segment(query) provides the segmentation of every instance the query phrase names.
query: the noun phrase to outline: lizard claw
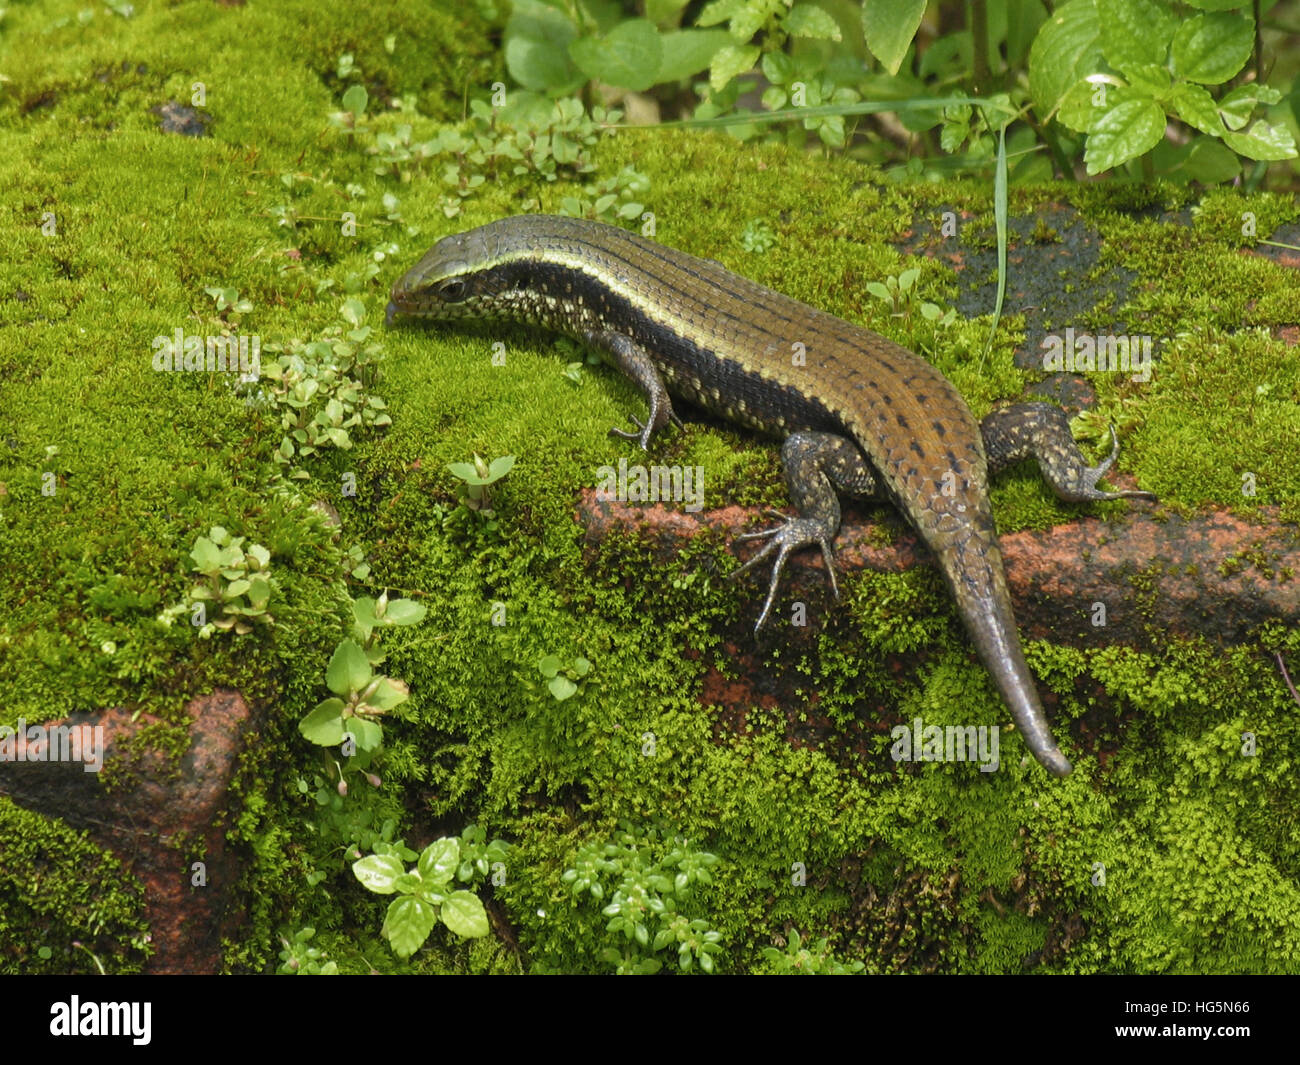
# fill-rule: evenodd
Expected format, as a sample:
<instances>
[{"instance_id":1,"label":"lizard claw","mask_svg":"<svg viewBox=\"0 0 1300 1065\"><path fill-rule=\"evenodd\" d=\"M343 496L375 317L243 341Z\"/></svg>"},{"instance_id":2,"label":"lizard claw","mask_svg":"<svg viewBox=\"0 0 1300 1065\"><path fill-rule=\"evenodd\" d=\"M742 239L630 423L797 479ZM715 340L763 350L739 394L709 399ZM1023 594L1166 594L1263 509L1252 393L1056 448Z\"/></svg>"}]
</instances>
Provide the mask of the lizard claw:
<instances>
[{"instance_id":1,"label":"lizard claw","mask_svg":"<svg viewBox=\"0 0 1300 1065\"><path fill-rule=\"evenodd\" d=\"M1152 493L1140 490L1124 490L1112 492L1104 492L1096 489L1096 484L1107 472L1117 457L1119 450L1119 443L1115 425L1112 421L1110 428L1113 444L1111 454L1097 466L1087 468L1083 473L1083 484L1088 498L1099 500L1117 499L1126 497L1150 499L1154 501L1157 497Z\"/></svg>"},{"instance_id":2,"label":"lizard claw","mask_svg":"<svg viewBox=\"0 0 1300 1065\"><path fill-rule=\"evenodd\" d=\"M765 511L784 523L771 529L736 536L736 541L767 539L767 543L755 556L730 574L730 579L735 579L755 566L773 552L777 552L767 594L755 626L755 636L759 633L769 618L786 560L792 552L807 545L816 544L821 548L833 595L838 598L839 593L830 541L820 523L808 518L793 518L776 511Z\"/></svg>"},{"instance_id":3,"label":"lizard claw","mask_svg":"<svg viewBox=\"0 0 1300 1065\"><path fill-rule=\"evenodd\" d=\"M648 450L648 442L653 433L665 423L670 422L679 428L683 428L683 423L674 411L670 409L666 417L660 417L656 411L651 412L651 417L648 423L644 423L634 415L629 415L633 423L638 430L634 432L615 427L609 428L609 435L631 440L638 441L642 450Z\"/></svg>"}]
</instances>

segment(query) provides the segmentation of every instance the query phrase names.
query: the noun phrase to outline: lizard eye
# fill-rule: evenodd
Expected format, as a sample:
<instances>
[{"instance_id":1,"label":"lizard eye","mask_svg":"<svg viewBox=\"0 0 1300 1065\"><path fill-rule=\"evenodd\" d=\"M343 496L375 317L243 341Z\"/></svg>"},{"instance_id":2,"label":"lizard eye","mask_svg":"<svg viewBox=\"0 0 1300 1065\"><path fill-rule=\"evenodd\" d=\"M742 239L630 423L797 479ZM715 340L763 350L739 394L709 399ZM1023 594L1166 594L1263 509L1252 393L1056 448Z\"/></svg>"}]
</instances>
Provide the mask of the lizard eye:
<instances>
[{"instance_id":1,"label":"lizard eye","mask_svg":"<svg viewBox=\"0 0 1300 1065\"><path fill-rule=\"evenodd\" d=\"M458 278L451 278L441 283L438 290L439 297L446 302L458 302L468 295L467 288L464 281Z\"/></svg>"}]
</instances>

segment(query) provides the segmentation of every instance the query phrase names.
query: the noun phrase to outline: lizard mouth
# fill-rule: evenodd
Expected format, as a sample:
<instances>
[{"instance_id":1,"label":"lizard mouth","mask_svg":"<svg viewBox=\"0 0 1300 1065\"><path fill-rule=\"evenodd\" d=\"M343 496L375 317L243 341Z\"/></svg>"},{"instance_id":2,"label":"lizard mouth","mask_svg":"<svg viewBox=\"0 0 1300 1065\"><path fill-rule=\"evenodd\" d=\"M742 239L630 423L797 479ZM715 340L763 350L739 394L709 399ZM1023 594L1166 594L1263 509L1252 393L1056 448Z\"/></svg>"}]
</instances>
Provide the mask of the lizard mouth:
<instances>
[{"instance_id":1,"label":"lizard mouth","mask_svg":"<svg viewBox=\"0 0 1300 1065\"><path fill-rule=\"evenodd\" d=\"M394 317L398 314L403 312L396 300L390 300L386 308L384 323L386 328L391 327Z\"/></svg>"}]
</instances>

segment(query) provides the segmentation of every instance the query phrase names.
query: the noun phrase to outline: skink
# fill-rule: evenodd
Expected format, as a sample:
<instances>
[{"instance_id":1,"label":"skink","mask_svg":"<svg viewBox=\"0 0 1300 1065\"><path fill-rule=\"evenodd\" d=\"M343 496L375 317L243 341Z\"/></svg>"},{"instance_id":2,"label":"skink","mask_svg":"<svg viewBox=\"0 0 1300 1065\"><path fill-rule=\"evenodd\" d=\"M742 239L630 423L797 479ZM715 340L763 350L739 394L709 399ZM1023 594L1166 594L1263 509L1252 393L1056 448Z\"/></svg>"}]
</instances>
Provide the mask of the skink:
<instances>
[{"instance_id":1,"label":"skink","mask_svg":"<svg viewBox=\"0 0 1300 1065\"><path fill-rule=\"evenodd\" d=\"M1141 491L1102 492L1095 487L1118 453L1117 438L1107 461L1090 469L1073 440L1063 411L1047 403L1032 403L997 410L978 424L956 389L939 371L903 346L736 275L717 262L697 258L611 225L557 216L523 214L440 240L393 288L386 322L401 314L438 319L504 319L535 324L585 341L636 382L649 400L648 418L633 431L610 430L647 448L651 436L675 417L670 396L681 397L742 426L786 439L781 453L788 490L800 516L751 537L768 541L741 572L776 551L770 586L757 626L767 621L787 556L803 546L820 546L835 589L832 547L841 520L837 491L863 497L882 496L895 503L933 552L972 640L1034 756L1052 773L1062 777L1072 770L1047 725L1032 675L1023 657L986 490L987 475L1033 454L1056 495L1073 501L1155 496Z\"/></svg>"}]
</instances>

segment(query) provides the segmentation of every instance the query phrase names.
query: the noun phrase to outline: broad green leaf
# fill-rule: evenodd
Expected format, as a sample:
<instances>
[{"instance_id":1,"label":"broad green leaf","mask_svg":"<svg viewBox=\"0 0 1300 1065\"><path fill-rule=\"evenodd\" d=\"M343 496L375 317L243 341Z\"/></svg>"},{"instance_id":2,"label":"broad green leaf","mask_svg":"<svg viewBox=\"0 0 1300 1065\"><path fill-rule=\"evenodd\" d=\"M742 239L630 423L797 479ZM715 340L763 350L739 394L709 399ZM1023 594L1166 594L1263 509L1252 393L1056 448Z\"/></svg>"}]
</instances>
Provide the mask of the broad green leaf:
<instances>
[{"instance_id":1,"label":"broad green leaf","mask_svg":"<svg viewBox=\"0 0 1300 1065\"><path fill-rule=\"evenodd\" d=\"M1093 126L1088 136L1085 158L1087 173L1093 175L1118 166L1149 151L1162 140L1165 130L1165 116L1163 110L1150 100L1133 99L1124 101L1111 108Z\"/></svg>"},{"instance_id":2,"label":"broad green leaf","mask_svg":"<svg viewBox=\"0 0 1300 1065\"><path fill-rule=\"evenodd\" d=\"M337 695L346 696L364 687L371 679L372 671L364 651L352 639L344 639L338 646L332 656L327 668L326 681L329 688Z\"/></svg>"},{"instance_id":3,"label":"broad green leaf","mask_svg":"<svg viewBox=\"0 0 1300 1065\"><path fill-rule=\"evenodd\" d=\"M251 588L251 582L245 578L242 578L231 581L225 588L223 594L223 598L228 599L233 599L243 595Z\"/></svg>"},{"instance_id":4,"label":"broad green leaf","mask_svg":"<svg viewBox=\"0 0 1300 1065\"><path fill-rule=\"evenodd\" d=\"M897 75L926 10L926 0L868 0L863 6L862 21L865 40L869 49L891 75Z\"/></svg>"},{"instance_id":5,"label":"broad green leaf","mask_svg":"<svg viewBox=\"0 0 1300 1065\"><path fill-rule=\"evenodd\" d=\"M443 838L431 843L420 856L418 868L422 877L434 884L441 885L450 882L460 861L459 843L455 838Z\"/></svg>"},{"instance_id":6,"label":"broad green leaf","mask_svg":"<svg viewBox=\"0 0 1300 1065\"><path fill-rule=\"evenodd\" d=\"M352 869L358 880L370 891L381 894L392 894L396 890L394 886L398 878L406 874L406 870L400 859L392 855L376 855L365 857L354 863Z\"/></svg>"},{"instance_id":7,"label":"broad green leaf","mask_svg":"<svg viewBox=\"0 0 1300 1065\"><path fill-rule=\"evenodd\" d=\"M443 922L453 933L466 938L480 938L486 936L490 930L488 919L482 901L472 893L462 889L452 893L441 906L440 915Z\"/></svg>"},{"instance_id":8,"label":"broad green leaf","mask_svg":"<svg viewBox=\"0 0 1300 1065\"><path fill-rule=\"evenodd\" d=\"M1220 84L1235 76L1244 66L1253 49L1254 21L1250 16L1224 13L1198 14L1181 23L1173 37L1172 56L1175 73L1189 80L1206 84Z\"/></svg>"},{"instance_id":9,"label":"broad green leaf","mask_svg":"<svg viewBox=\"0 0 1300 1065\"><path fill-rule=\"evenodd\" d=\"M799 3L792 8L782 21L782 29L792 37L838 41L843 38L837 22L822 8L812 3Z\"/></svg>"},{"instance_id":10,"label":"broad green leaf","mask_svg":"<svg viewBox=\"0 0 1300 1065\"><path fill-rule=\"evenodd\" d=\"M351 733L359 750L370 751L377 750L382 744L382 727L379 723L360 716L352 716L347 722L344 734Z\"/></svg>"},{"instance_id":11,"label":"broad green leaf","mask_svg":"<svg viewBox=\"0 0 1300 1065\"><path fill-rule=\"evenodd\" d=\"M733 78L750 70L758 60L760 49L756 46L740 46L733 44L719 50L715 55L710 66L710 86L714 92L721 92Z\"/></svg>"},{"instance_id":12,"label":"broad green leaf","mask_svg":"<svg viewBox=\"0 0 1300 1065\"><path fill-rule=\"evenodd\" d=\"M253 544L247 550L246 554L254 559L257 569L265 569L269 565L270 553L266 548L258 544Z\"/></svg>"},{"instance_id":13,"label":"broad green leaf","mask_svg":"<svg viewBox=\"0 0 1300 1065\"><path fill-rule=\"evenodd\" d=\"M405 682L389 677L383 677L373 693L366 698L366 703L384 711L389 711L409 698L409 687Z\"/></svg>"},{"instance_id":14,"label":"broad green leaf","mask_svg":"<svg viewBox=\"0 0 1300 1065\"><path fill-rule=\"evenodd\" d=\"M1148 96L1162 98L1170 90L1172 78L1167 68L1161 65L1131 62L1122 65L1121 71L1133 89Z\"/></svg>"},{"instance_id":15,"label":"broad green leaf","mask_svg":"<svg viewBox=\"0 0 1300 1065\"><path fill-rule=\"evenodd\" d=\"M1069 90L1061 101L1057 117L1062 124L1078 132L1087 133L1118 104L1128 100L1148 99L1145 95L1129 87L1115 84L1109 80L1110 75L1093 75L1091 80L1081 81Z\"/></svg>"},{"instance_id":16,"label":"broad green leaf","mask_svg":"<svg viewBox=\"0 0 1300 1065\"><path fill-rule=\"evenodd\" d=\"M1252 159L1264 161L1276 161L1295 157L1297 153L1294 141L1289 130L1281 125L1274 126L1261 119L1255 123L1246 133L1227 132L1223 138L1224 142L1237 153Z\"/></svg>"},{"instance_id":17,"label":"broad green leaf","mask_svg":"<svg viewBox=\"0 0 1300 1065\"><path fill-rule=\"evenodd\" d=\"M426 615L427 609L423 604L409 599L401 598L389 602L384 618L384 624L395 626L408 626L418 624Z\"/></svg>"},{"instance_id":18,"label":"broad green leaf","mask_svg":"<svg viewBox=\"0 0 1300 1065\"><path fill-rule=\"evenodd\" d=\"M1037 109L1044 118L1055 110L1067 91L1090 74L1096 73L1100 68L1102 56L1099 39L1100 27L1094 0L1071 0L1052 14L1039 31L1029 54L1029 87Z\"/></svg>"},{"instance_id":19,"label":"broad green leaf","mask_svg":"<svg viewBox=\"0 0 1300 1065\"><path fill-rule=\"evenodd\" d=\"M1167 104L1180 119L1204 133L1221 137L1227 131L1215 102L1208 91L1201 86L1188 82L1180 82L1174 88L1167 100Z\"/></svg>"},{"instance_id":20,"label":"broad green leaf","mask_svg":"<svg viewBox=\"0 0 1300 1065\"><path fill-rule=\"evenodd\" d=\"M526 89L558 95L576 88L586 81L569 56L568 46L578 35L577 27L566 14L539 0L514 0L512 12L504 31L506 67L512 77Z\"/></svg>"},{"instance_id":21,"label":"broad green leaf","mask_svg":"<svg viewBox=\"0 0 1300 1065\"><path fill-rule=\"evenodd\" d=\"M362 85L354 84L343 94L342 103L345 110L351 112L355 117L359 117L365 112L368 102L368 93Z\"/></svg>"},{"instance_id":22,"label":"broad green leaf","mask_svg":"<svg viewBox=\"0 0 1300 1065\"><path fill-rule=\"evenodd\" d=\"M375 613L376 601L370 597L362 597L353 601L353 614L356 621L367 633L379 623Z\"/></svg>"},{"instance_id":23,"label":"broad green leaf","mask_svg":"<svg viewBox=\"0 0 1300 1065\"><path fill-rule=\"evenodd\" d=\"M1129 64L1162 64L1165 58L1177 23L1167 0L1095 0L1099 24L1101 49L1106 60L1114 69L1120 69Z\"/></svg>"},{"instance_id":24,"label":"broad green leaf","mask_svg":"<svg viewBox=\"0 0 1300 1065\"><path fill-rule=\"evenodd\" d=\"M323 746L335 746L342 742L344 735L342 712L344 704L340 699L332 698L319 703L299 724L299 732L310 742Z\"/></svg>"},{"instance_id":25,"label":"broad green leaf","mask_svg":"<svg viewBox=\"0 0 1300 1065\"><path fill-rule=\"evenodd\" d=\"M1217 103L1217 107L1222 116L1223 121L1230 130L1239 130L1246 125L1255 107L1259 104L1277 104L1283 96L1280 91L1269 86L1256 84L1246 84L1233 89L1221 97Z\"/></svg>"},{"instance_id":26,"label":"broad green leaf","mask_svg":"<svg viewBox=\"0 0 1300 1065\"><path fill-rule=\"evenodd\" d=\"M198 572L210 575L221 568L222 553L215 543L206 537L199 536L190 554Z\"/></svg>"},{"instance_id":27,"label":"broad green leaf","mask_svg":"<svg viewBox=\"0 0 1300 1065\"><path fill-rule=\"evenodd\" d=\"M560 669L562 664L557 655L549 654L541 659L538 666L539 670L545 677L550 678L556 676Z\"/></svg>"},{"instance_id":28,"label":"broad green leaf","mask_svg":"<svg viewBox=\"0 0 1300 1065\"><path fill-rule=\"evenodd\" d=\"M655 80L657 84L672 83L699 73L708 68L714 57L722 48L729 46L732 37L725 29L688 29L663 33L662 38L662 56L660 68Z\"/></svg>"},{"instance_id":29,"label":"broad green leaf","mask_svg":"<svg viewBox=\"0 0 1300 1065\"><path fill-rule=\"evenodd\" d=\"M434 907L414 896L404 896L390 904L381 933L389 940L395 954L402 958L410 957L425 941L438 919Z\"/></svg>"},{"instance_id":30,"label":"broad green leaf","mask_svg":"<svg viewBox=\"0 0 1300 1065\"><path fill-rule=\"evenodd\" d=\"M338 313L353 326L360 325L365 316L365 306L359 299L349 298L341 306Z\"/></svg>"},{"instance_id":31,"label":"broad green leaf","mask_svg":"<svg viewBox=\"0 0 1300 1065\"><path fill-rule=\"evenodd\" d=\"M662 63L663 47L658 28L647 19L631 19L617 25L611 32L602 38L586 37L574 41L567 47L571 59L587 77L610 85L641 92L654 85Z\"/></svg>"},{"instance_id":32,"label":"broad green leaf","mask_svg":"<svg viewBox=\"0 0 1300 1065\"><path fill-rule=\"evenodd\" d=\"M488 476L491 482L497 480L504 476L512 469L516 461L516 457L512 455L507 455L492 460L489 466L489 471Z\"/></svg>"},{"instance_id":33,"label":"broad green leaf","mask_svg":"<svg viewBox=\"0 0 1300 1065\"><path fill-rule=\"evenodd\" d=\"M548 683L548 690L557 701L563 701L569 698L577 692L578 688L576 684L566 676L560 675L552 678Z\"/></svg>"}]
</instances>

